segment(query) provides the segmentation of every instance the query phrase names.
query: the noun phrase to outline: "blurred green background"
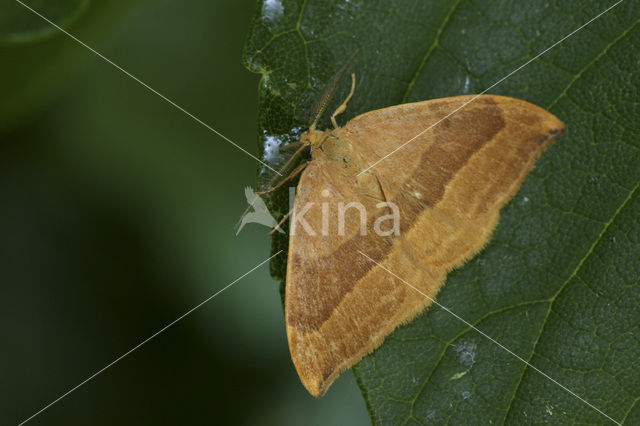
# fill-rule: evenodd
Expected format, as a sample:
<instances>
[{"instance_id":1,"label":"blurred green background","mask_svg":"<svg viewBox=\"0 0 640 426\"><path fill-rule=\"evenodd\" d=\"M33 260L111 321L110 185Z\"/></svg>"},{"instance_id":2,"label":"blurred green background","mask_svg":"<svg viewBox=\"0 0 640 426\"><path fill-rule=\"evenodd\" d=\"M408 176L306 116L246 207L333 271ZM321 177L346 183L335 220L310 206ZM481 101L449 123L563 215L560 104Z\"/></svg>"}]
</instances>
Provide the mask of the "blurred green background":
<instances>
[{"instance_id":1,"label":"blurred green background","mask_svg":"<svg viewBox=\"0 0 640 426\"><path fill-rule=\"evenodd\" d=\"M93 54L10 0L2 0L0 11L0 69L0 334L3 345L0 357L0 423L16 425L268 257L270 241L261 225L247 225L236 238L234 227L246 205L242 188L255 182L256 162ZM32 420L29 424L368 424L366 409L351 372L343 375L323 399L315 400L302 388L289 358L278 286L265 265ZM91 0L66 29L254 154L256 150L257 78L241 65L242 49L255 6L253 1ZM15 22L36 35L5 37ZM46 2L24 0L36 8Z\"/></svg>"}]
</instances>

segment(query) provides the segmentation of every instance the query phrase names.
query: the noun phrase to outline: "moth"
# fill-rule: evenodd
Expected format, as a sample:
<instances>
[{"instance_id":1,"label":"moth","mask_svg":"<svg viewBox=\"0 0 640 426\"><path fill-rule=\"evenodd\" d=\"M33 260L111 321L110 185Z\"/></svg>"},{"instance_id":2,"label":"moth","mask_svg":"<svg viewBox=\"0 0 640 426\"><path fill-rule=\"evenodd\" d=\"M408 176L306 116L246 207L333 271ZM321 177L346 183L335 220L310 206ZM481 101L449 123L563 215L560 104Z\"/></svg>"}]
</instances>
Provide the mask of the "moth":
<instances>
[{"instance_id":1,"label":"moth","mask_svg":"<svg viewBox=\"0 0 640 426\"><path fill-rule=\"evenodd\" d=\"M340 128L335 117L344 110L354 91L356 77L352 74L351 93L330 118L334 129L317 131L316 124L328 101L327 89L320 100L313 123L300 137L301 146L311 148L311 160L295 169L290 176L301 173L291 214L284 304L286 331L291 357L302 383L313 396L322 396L338 375L380 345L389 333L424 310L431 301L404 283L409 283L434 299L449 271L463 264L485 246L497 224L500 210L515 194L541 154L565 129L564 124L544 109L522 100L496 95L458 96L393 106L358 115ZM345 67L334 78L339 79Z\"/></svg>"}]
</instances>

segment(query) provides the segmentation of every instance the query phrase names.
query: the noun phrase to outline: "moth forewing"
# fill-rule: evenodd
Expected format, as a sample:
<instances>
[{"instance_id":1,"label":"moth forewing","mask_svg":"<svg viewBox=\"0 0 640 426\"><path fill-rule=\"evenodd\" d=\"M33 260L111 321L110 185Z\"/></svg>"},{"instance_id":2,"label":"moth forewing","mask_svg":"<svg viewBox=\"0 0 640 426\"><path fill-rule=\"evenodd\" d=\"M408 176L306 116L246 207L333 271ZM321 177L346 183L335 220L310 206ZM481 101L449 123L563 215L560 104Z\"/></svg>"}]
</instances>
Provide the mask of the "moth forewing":
<instances>
[{"instance_id":1,"label":"moth forewing","mask_svg":"<svg viewBox=\"0 0 640 426\"><path fill-rule=\"evenodd\" d=\"M452 97L395 106L362 114L328 133L313 133L324 138L321 146L312 147L312 159L300 176L292 214L302 212L310 228L329 231L309 233L300 228L290 234L285 293L285 322L291 356L302 382L312 395L321 396L341 371L350 367L375 348L399 325L408 321L427 307L431 301L411 290L404 282L414 283L424 295L434 298L450 270L461 265L486 245L498 221L499 211L514 195L540 155L564 129L564 125L550 113L525 101L494 95ZM391 204L398 213L397 232L381 232L380 219L388 213ZM366 213L364 233L361 214L329 214L350 203L361 205ZM394 152L396 148L412 138L416 139Z\"/></svg>"}]
</instances>

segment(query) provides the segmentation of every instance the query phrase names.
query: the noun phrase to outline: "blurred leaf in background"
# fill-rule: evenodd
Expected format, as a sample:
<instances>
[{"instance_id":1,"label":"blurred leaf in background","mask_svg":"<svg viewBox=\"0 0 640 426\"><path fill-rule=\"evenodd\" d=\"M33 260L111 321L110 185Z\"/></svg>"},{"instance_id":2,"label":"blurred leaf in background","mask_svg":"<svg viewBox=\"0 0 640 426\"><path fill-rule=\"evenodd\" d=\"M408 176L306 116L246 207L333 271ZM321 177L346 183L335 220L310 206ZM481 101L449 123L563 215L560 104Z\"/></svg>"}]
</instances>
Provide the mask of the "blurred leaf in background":
<instances>
[{"instance_id":1,"label":"blurred leaf in background","mask_svg":"<svg viewBox=\"0 0 640 426\"><path fill-rule=\"evenodd\" d=\"M548 109L567 124L568 133L545 153L514 199L502 212L500 223L490 244L481 254L451 274L438 297L439 302L621 423L640 423L640 192L640 72L640 3L631 0L621 2L601 17L491 89L492 93L520 98ZM345 1L263 0L259 6L245 50L246 66L262 76L259 91L259 145L264 159L278 165L282 156L274 155L280 145L295 137L307 123L309 109L330 77L358 49L361 61L353 67L360 83L341 122L367 111L407 102L481 92L611 6L614 0L585 0L576 2L439 0L419 1ZM611 421L442 309L433 306L415 320L395 331L379 349L354 368L373 421L380 424L543 422L603 424ZM271 265L274 278L284 280L284 256ZM286 212L284 191L270 200L276 211ZM272 250L287 249L286 237L275 235ZM335 106L343 99L349 86L347 81L334 99ZM329 128L327 116L318 128Z\"/></svg>"},{"instance_id":2,"label":"blurred leaf in background","mask_svg":"<svg viewBox=\"0 0 640 426\"><path fill-rule=\"evenodd\" d=\"M34 42L55 34L58 30L45 20L38 18L24 8L17 5L15 0L4 0L0 5L0 40L3 44L22 43ZM69 26L75 19L79 17L89 4L89 0L34 0L27 2L28 6L49 19L57 25L63 27Z\"/></svg>"},{"instance_id":3,"label":"blurred leaf in background","mask_svg":"<svg viewBox=\"0 0 640 426\"><path fill-rule=\"evenodd\" d=\"M268 257L268 238L263 227L248 224L236 238L234 226L246 206L243 187L254 184L256 162L57 30L50 32L42 20L12 0L0 4L3 34L32 28L39 36L0 45L0 333L4 347L0 354L0 423L16 425ZM277 285L262 267L159 336L34 418L29 424L367 424L367 410L352 376L339 381L336 392L320 402L304 393L288 356ZM65 6L84 2L24 1L83 41L248 150L255 153L258 79L242 67L242 49L255 7L254 0L226 2L159 0L89 1L78 13Z\"/></svg>"}]
</instances>

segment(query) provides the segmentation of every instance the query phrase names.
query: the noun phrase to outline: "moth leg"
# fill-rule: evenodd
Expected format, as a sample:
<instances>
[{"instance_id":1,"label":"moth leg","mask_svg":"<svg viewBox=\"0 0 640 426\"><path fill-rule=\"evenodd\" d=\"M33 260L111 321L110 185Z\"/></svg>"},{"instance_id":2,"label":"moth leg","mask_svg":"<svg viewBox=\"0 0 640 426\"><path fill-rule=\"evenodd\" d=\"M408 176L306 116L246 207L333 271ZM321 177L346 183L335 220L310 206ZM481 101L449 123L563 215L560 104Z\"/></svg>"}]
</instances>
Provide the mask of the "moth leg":
<instances>
[{"instance_id":1,"label":"moth leg","mask_svg":"<svg viewBox=\"0 0 640 426\"><path fill-rule=\"evenodd\" d=\"M347 104L353 95L354 94L356 81L354 73L351 74L352 82L352 83L350 91L347 97L344 101L333 113L331 117L331 121L335 129L339 127L335 118L338 115L344 112L346 109Z\"/></svg>"},{"instance_id":2,"label":"moth leg","mask_svg":"<svg viewBox=\"0 0 640 426\"><path fill-rule=\"evenodd\" d=\"M290 216L292 212L292 210L290 210L280 221L272 230L267 233L267 236L271 236L276 232L274 231L279 231L284 232L280 227Z\"/></svg>"},{"instance_id":3,"label":"moth leg","mask_svg":"<svg viewBox=\"0 0 640 426\"><path fill-rule=\"evenodd\" d=\"M273 187L265 191L255 192L256 194L261 195L269 193L274 191L282 186L283 184L292 179L304 170L309 163L309 161L305 161L299 165L288 175L283 179L279 183Z\"/></svg>"}]
</instances>

